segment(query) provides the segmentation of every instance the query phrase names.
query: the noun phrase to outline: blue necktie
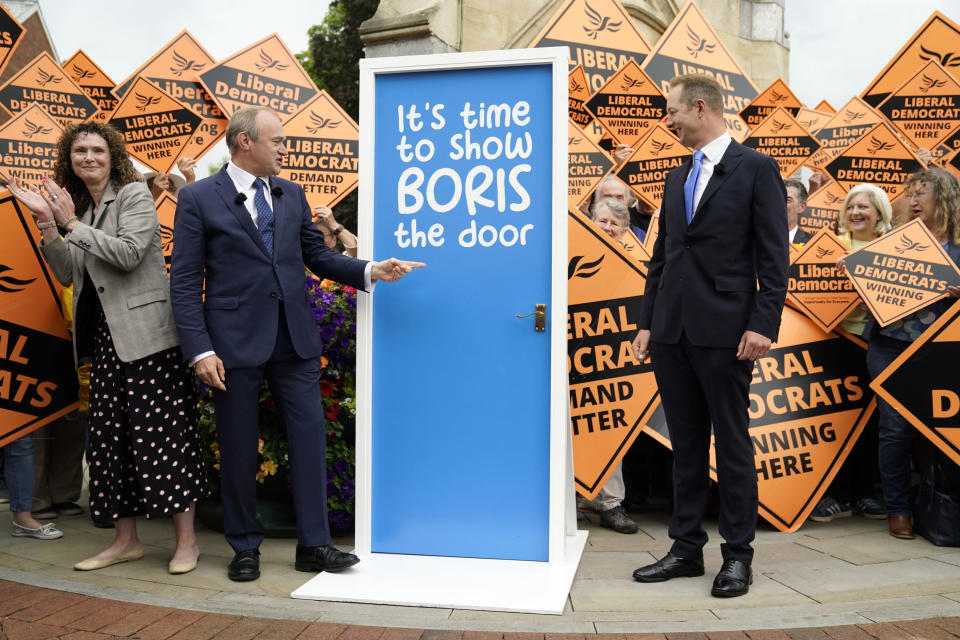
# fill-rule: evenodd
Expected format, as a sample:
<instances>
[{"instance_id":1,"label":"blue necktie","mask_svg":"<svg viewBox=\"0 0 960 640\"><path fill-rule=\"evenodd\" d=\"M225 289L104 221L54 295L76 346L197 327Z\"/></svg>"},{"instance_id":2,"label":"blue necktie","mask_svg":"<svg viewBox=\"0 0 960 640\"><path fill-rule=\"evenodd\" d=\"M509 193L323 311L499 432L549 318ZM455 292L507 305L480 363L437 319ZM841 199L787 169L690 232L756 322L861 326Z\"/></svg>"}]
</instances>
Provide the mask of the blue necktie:
<instances>
[{"instance_id":1,"label":"blue necktie","mask_svg":"<svg viewBox=\"0 0 960 640\"><path fill-rule=\"evenodd\" d=\"M694 210L694 200L697 183L701 172L702 162L704 155L703 151L698 149L693 153L693 165L684 184L684 193L686 220L688 226L692 221Z\"/></svg>"},{"instance_id":2,"label":"blue necktie","mask_svg":"<svg viewBox=\"0 0 960 640\"><path fill-rule=\"evenodd\" d=\"M273 257L274 223L274 215L272 210L265 197L265 183L261 178L257 178L254 182L254 187L256 191L254 198L254 202L257 213L257 226L261 236L270 256Z\"/></svg>"}]
</instances>

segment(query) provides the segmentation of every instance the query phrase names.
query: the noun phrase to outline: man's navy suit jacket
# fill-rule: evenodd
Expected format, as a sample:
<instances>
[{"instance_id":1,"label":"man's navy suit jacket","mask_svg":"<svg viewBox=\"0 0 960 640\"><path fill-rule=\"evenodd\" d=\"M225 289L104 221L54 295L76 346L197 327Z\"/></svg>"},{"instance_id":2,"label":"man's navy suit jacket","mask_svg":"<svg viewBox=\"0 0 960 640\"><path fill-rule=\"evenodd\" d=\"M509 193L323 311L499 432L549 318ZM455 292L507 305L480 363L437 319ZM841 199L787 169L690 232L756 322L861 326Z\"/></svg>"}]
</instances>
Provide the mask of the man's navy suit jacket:
<instances>
[{"instance_id":1,"label":"man's navy suit jacket","mask_svg":"<svg viewBox=\"0 0 960 640\"><path fill-rule=\"evenodd\" d=\"M651 330L651 341L675 344L683 332L689 341L697 346L736 348L745 330L752 330L776 342L788 279L788 236L784 185L776 161L732 140L704 190L691 224L687 227L684 208L683 186L691 166L690 159L667 175L657 238L650 263L638 327Z\"/></svg>"},{"instance_id":2,"label":"man's navy suit jacket","mask_svg":"<svg viewBox=\"0 0 960 640\"><path fill-rule=\"evenodd\" d=\"M171 273L171 299L184 357L187 361L204 352L215 351L227 368L258 366L269 360L276 343L281 301L292 343L300 358L319 357L322 347L306 291L304 265L317 275L363 290L365 261L347 257L325 247L322 234L313 223L303 189L295 183L271 176L270 188L280 187L280 195L272 195L275 222L273 258L268 252L243 202L237 202L238 193L224 166L218 173L184 188L178 194Z\"/></svg>"}]
</instances>

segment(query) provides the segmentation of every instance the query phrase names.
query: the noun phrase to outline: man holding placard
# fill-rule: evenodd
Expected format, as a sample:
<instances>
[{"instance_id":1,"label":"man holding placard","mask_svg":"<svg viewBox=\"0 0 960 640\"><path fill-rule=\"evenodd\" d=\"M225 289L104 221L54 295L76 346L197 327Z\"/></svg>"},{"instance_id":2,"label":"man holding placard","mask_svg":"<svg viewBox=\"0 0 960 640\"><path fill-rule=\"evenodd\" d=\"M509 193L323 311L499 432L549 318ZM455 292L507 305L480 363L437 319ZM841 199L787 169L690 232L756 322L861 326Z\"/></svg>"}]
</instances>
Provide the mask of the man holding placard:
<instances>
[{"instance_id":1,"label":"man holding placard","mask_svg":"<svg viewBox=\"0 0 960 640\"><path fill-rule=\"evenodd\" d=\"M219 172L180 191L175 222L175 241L171 272L171 297L184 355L202 381L214 390L220 451L225 535L236 553L228 568L228 578L238 582L259 578L259 546L264 534L256 520L257 405L260 382L266 378L278 402L288 437L298 535L295 569L302 571L341 571L359 562L357 557L332 547L327 523L324 414L318 385L320 346L317 328L304 291L304 265L317 275L370 292L375 281L395 281L423 264L392 259L373 263L344 256L326 247L321 233L314 224L302 187L277 177L288 153L281 120L273 110L257 107L240 108L232 117L225 132L231 159Z\"/></svg>"},{"instance_id":2,"label":"man holding placard","mask_svg":"<svg viewBox=\"0 0 960 640\"><path fill-rule=\"evenodd\" d=\"M708 539L701 524L709 493L711 426L715 437L716 465L720 494L719 530L725 541L721 546L723 563L710 592L719 598L745 595L752 580L752 548L758 509L758 491L753 448L748 429L748 393L755 359L766 354L777 337L788 282L788 251L786 193L776 161L734 142L724 126L722 89L718 83L705 75L686 75L672 79L667 104L667 126L675 131L682 144L695 150L692 159L667 174L657 237L649 269L633 351L641 362L651 355L674 453L674 508L668 533L674 541L669 554L654 564L637 569L632 576L639 582L661 582L675 577L704 575L702 548Z\"/></svg>"}]
</instances>

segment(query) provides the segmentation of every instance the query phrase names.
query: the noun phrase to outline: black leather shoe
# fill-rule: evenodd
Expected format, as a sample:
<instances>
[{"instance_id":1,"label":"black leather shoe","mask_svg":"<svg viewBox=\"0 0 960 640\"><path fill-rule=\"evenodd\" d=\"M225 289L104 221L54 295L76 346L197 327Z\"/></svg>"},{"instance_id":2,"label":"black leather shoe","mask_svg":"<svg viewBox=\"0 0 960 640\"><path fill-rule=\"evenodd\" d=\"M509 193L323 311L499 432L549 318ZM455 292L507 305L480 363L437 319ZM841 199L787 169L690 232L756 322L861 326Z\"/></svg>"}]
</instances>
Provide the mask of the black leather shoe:
<instances>
[{"instance_id":1,"label":"black leather shoe","mask_svg":"<svg viewBox=\"0 0 960 640\"><path fill-rule=\"evenodd\" d=\"M682 558L669 553L665 557L652 564L636 569L633 573L633 578L637 581L646 583L661 582L678 577L695 577L704 575L704 567L702 554L692 558Z\"/></svg>"},{"instance_id":2,"label":"black leather shoe","mask_svg":"<svg viewBox=\"0 0 960 640\"><path fill-rule=\"evenodd\" d=\"M752 570L750 565L737 560L725 560L713 583L711 594L716 597L736 597L746 594L752 581Z\"/></svg>"},{"instance_id":3,"label":"black leather shoe","mask_svg":"<svg viewBox=\"0 0 960 640\"><path fill-rule=\"evenodd\" d=\"M309 547L297 546L295 567L296 571L311 572L338 572L355 565L360 561L356 555L340 551L332 545Z\"/></svg>"},{"instance_id":4,"label":"black leather shoe","mask_svg":"<svg viewBox=\"0 0 960 640\"><path fill-rule=\"evenodd\" d=\"M260 562L260 553L258 549L251 549L237 552L228 566L228 576L230 580L240 582L257 580L260 576L259 564Z\"/></svg>"}]
</instances>

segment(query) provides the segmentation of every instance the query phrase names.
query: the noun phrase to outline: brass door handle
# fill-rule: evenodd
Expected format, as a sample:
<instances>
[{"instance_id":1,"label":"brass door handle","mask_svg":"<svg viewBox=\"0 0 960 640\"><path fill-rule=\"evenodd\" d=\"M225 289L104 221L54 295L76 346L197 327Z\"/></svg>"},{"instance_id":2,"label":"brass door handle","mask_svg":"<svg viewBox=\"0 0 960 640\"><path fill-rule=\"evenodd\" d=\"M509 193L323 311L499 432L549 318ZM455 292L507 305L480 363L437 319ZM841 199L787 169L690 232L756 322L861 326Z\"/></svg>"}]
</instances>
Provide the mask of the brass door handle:
<instances>
[{"instance_id":1,"label":"brass door handle","mask_svg":"<svg viewBox=\"0 0 960 640\"><path fill-rule=\"evenodd\" d=\"M535 316L535 331L541 332L545 331L546 311L546 304L536 304L534 312L522 315L516 313L516 318L527 318L531 316Z\"/></svg>"}]
</instances>

